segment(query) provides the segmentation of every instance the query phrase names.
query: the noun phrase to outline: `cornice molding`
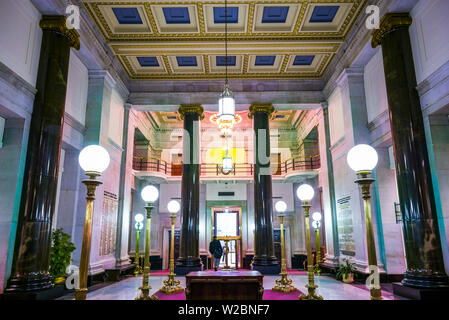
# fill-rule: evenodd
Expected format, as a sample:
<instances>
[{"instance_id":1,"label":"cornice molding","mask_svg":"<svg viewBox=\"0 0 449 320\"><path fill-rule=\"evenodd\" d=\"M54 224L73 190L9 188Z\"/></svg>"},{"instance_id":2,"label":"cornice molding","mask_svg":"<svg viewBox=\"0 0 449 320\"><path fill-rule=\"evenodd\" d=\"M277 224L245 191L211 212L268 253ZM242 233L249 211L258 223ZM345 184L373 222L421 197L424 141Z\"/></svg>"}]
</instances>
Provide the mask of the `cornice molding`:
<instances>
[{"instance_id":1,"label":"cornice molding","mask_svg":"<svg viewBox=\"0 0 449 320\"><path fill-rule=\"evenodd\" d=\"M39 24L40 28L45 31L53 31L62 34L67 37L70 41L71 47L79 51L81 46L80 41L80 36L78 32L74 28L68 29L66 24L67 18L66 16L58 15L43 15L41 20Z\"/></svg>"},{"instance_id":2,"label":"cornice molding","mask_svg":"<svg viewBox=\"0 0 449 320\"><path fill-rule=\"evenodd\" d=\"M400 29L409 28L413 21L409 13L407 12L405 13L387 13L382 19L380 23L380 28L375 30L372 34L372 40L371 44L373 49L382 44L383 36L387 33Z\"/></svg>"}]
</instances>

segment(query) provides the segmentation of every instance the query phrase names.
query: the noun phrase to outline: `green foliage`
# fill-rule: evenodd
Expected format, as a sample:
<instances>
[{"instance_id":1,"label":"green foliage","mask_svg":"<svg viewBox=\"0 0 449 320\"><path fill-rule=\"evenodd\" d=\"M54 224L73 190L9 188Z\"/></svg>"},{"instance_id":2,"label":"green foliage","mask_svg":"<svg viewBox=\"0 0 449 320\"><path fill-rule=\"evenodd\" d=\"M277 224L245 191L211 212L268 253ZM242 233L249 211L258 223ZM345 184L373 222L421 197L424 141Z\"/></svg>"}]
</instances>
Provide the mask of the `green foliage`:
<instances>
[{"instance_id":1,"label":"green foliage","mask_svg":"<svg viewBox=\"0 0 449 320\"><path fill-rule=\"evenodd\" d=\"M49 272L53 279L60 277L66 276L66 269L70 264L72 260L71 255L75 248L74 244L70 240L70 235L64 233L62 228L57 228L52 234L52 246L50 252L50 268Z\"/></svg>"},{"instance_id":2,"label":"green foliage","mask_svg":"<svg viewBox=\"0 0 449 320\"><path fill-rule=\"evenodd\" d=\"M355 268L355 263L351 263L349 259L344 259L345 263L346 264L340 264L340 266L338 270L336 275L337 277L337 279L342 279L344 274L346 277L350 274L355 274L356 269Z\"/></svg>"}]
</instances>

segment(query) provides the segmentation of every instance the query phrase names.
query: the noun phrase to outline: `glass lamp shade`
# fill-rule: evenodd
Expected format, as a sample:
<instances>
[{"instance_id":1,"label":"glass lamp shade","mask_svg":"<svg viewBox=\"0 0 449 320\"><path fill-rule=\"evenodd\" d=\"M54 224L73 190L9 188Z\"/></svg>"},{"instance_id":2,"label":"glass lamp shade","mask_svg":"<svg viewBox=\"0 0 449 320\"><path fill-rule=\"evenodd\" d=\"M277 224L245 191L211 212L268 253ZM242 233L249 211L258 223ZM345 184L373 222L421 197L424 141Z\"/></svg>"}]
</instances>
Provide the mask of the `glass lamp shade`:
<instances>
[{"instance_id":1,"label":"glass lamp shade","mask_svg":"<svg viewBox=\"0 0 449 320\"><path fill-rule=\"evenodd\" d=\"M220 120L225 121L230 121L234 120L235 114L235 100L232 93L229 89L227 85L226 85L224 90L220 97L219 102L219 113L218 113Z\"/></svg>"},{"instance_id":2,"label":"glass lamp shade","mask_svg":"<svg viewBox=\"0 0 449 320\"><path fill-rule=\"evenodd\" d=\"M284 201L280 200L282 201L277 201L275 205L275 207L276 211L280 213L284 213L287 209L287 205Z\"/></svg>"},{"instance_id":3,"label":"glass lamp shade","mask_svg":"<svg viewBox=\"0 0 449 320\"><path fill-rule=\"evenodd\" d=\"M320 222L318 220L314 220L312 223L312 225L314 229L318 229L320 226Z\"/></svg>"},{"instance_id":4,"label":"glass lamp shade","mask_svg":"<svg viewBox=\"0 0 449 320\"><path fill-rule=\"evenodd\" d=\"M141 196L144 201L147 202L154 202L158 199L159 195L159 191L158 190L155 186L151 185L144 187L141 192Z\"/></svg>"},{"instance_id":5,"label":"glass lamp shade","mask_svg":"<svg viewBox=\"0 0 449 320\"><path fill-rule=\"evenodd\" d=\"M139 222L136 222L135 227L136 230L142 230L143 228L143 223Z\"/></svg>"},{"instance_id":6,"label":"glass lamp shade","mask_svg":"<svg viewBox=\"0 0 449 320\"><path fill-rule=\"evenodd\" d=\"M139 213L140 214L136 214L134 219L137 223L141 223L144 219L144 215Z\"/></svg>"},{"instance_id":7,"label":"glass lamp shade","mask_svg":"<svg viewBox=\"0 0 449 320\"><path fill-rule=\"evenodd\" d=\"M314 195L314 190L311 186L307 184L302 184L304 185L299 186L296 193L299 200L304 201L310 201L313 199Z\"/></svg>"},{"instance_id":8,"label":"glass lamp shade","mask_svg":"<svg viewBox=\"0 0 449 320\"><path fill-rule=\"evenodd\" d=\"M85 172L92 172L101 173L106 170L109 165L110 161L110 157L106 149L98 145L89 145L83 149L80 153L79 158L79 164Z\"/></svg>"},{"instance_id":9,"label":"glass lamp shade","mask_svg":"<svg viewBox=\"0 0 449 320\"><path fill-rule=\"evenodd\" d=\"M378 156L376 150L372 147L368 145L364 144L359 144L361 145L354 146L349 152L347 156L347 162L350 168L356 172L365 171L372 171L376 166L378 162Z\"/></svg>"},{"instance_id":10,"label":"glass lamp shade","mask_svg":"<svg viewBox=\"0 0 449 320\"><path fill-rule=\"evenodd\" d=\"M232 159L231 157L224 157L223 160L223 171L231 171L233 166Z\"/></svg>"},{"instance_id":11,"label":"glass lamp shade","mask_svg":"<svg viewBox=\"0 0 449 320\"><path fill-rule=\"evenodd\" d=\"M320 221L322 218L322 216L320 212L314 212L312 215L312 219L315 221Z\"/></svg>"},{"instance_id":12,"label":"glass lamp shade","mask_svg":"<svg viewBox=\"0 0 449 320\"><path fill-rule=\"evenodd\" d=\"M168 208L169 213L174 214L175 214L180 211L180 206L179 202L175 200L171 200L167 205L167 210Z\"/></svg>"}]
</instances>

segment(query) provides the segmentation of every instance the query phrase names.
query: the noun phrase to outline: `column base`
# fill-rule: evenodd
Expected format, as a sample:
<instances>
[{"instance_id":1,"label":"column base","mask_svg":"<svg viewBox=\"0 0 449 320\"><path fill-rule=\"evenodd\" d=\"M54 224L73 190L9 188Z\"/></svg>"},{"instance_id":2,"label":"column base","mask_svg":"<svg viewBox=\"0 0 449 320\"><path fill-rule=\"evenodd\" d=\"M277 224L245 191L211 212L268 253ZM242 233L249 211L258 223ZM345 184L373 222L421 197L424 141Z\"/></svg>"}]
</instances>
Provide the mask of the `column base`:
<instances>
[{"instance_id":1,"label":"column base","mask_svg":"<svg viewBox=\"0 0 449 320\"><path fill-rule=\"evenodd\" d=\"M423 289L449 289L449 277L445 274L430 275L414 274L409 272L405 272L404 277L401 283L405 286L414 288Z\"/></svg>"},{"instance_id":2,"label":"column base","mask_svg":"<svg viewBox=\"0 0 449 320\"><path fill-rule=\"evenodd\" d=\"M13 300L52 300L60 297L65 294L64 285L59 285L61 286L56 286L52 288L43 290L27 291L20 292L18 291L13 292L7 291L3 294L0 300L8 301Z\"/></svg>"},{"instance_id":3,"label":"column base","mask_svg":"<svg viewBox=\"0 0 449 320\"><path fill-rule=\"evenodd\" d=\"M394 295L395 295L411 299L420 300L449 300L449 288L435 288L431 289L427 288L415 288L406 286L401 283L393 283L393 291Z\"/></svg>"},{"instance_id":4,"label":"column base","mask_svg":"<svg viewBox=\"0 0 449 320\"><path fill-rule=\"evenodd\" d=\"M40 291L50 289L54 287L52 282L50 276L40 276L42 277L28 278L14 278L10 279L8 283L8 287L6 288L5 293L13 293L17 292L20 293L27 292Z\"/></svg>"},{"instance_id":5,"label":"column base","mask_svg":"<svg viewBox=\"0 0 449 320\"><path fill-rule=\"evenodd\" d=\"M193 271L201 271L201 267L202 267L200 258L190 259L184 259L180 258L177 262L174 269L174 273L177 275L185 275Z\"/></svg>"},{"instance_id":6,"label":"column base","mask_svg":"<svg viewBox=\"0 0 449 320\"><path fill-rule=\"evenodd\" d=\"M257 258L256 256L253 260L252 264L253 270L258 271L264 275L278 275L281 271L281 266L275 257L267 258Z\"/></svg>"}]
</instances>

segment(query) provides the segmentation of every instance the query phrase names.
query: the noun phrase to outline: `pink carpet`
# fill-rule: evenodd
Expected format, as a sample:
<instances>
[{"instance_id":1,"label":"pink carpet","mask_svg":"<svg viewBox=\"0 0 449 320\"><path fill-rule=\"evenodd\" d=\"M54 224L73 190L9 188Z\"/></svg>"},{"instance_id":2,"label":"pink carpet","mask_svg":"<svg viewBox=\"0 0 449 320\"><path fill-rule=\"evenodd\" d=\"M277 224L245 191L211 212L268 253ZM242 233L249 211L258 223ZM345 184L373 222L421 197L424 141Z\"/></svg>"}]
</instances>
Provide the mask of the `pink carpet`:
<instances>
[{"instance_id":1,"label":"pink carpet","mask_svg":"<svg viewBox=\"0 0 449 320\"><path fill-rule=\"evenodd\" d=\"M285 294L273 291L270 289L266 289L263 296L263 300L298 300L298 297L302 292L298 290L292 292L288 294ZM186 300L185 297L185 293L183 292L175 294L169 295L159 292L158 291L155 295L161 300Z\"/></svg>"}]
</instances>

